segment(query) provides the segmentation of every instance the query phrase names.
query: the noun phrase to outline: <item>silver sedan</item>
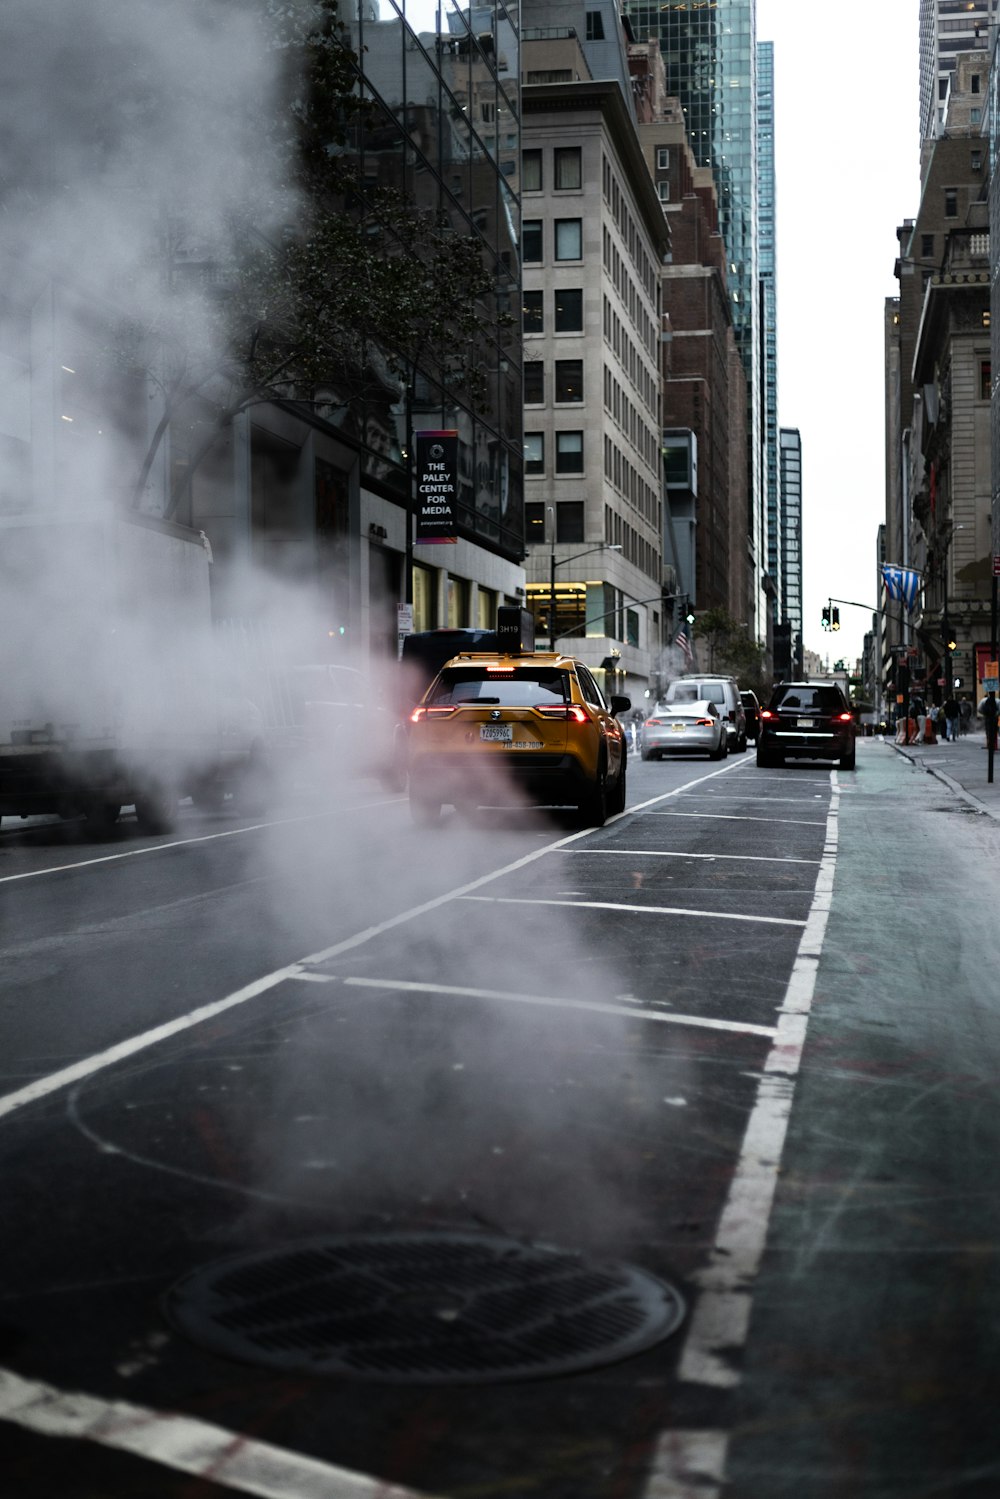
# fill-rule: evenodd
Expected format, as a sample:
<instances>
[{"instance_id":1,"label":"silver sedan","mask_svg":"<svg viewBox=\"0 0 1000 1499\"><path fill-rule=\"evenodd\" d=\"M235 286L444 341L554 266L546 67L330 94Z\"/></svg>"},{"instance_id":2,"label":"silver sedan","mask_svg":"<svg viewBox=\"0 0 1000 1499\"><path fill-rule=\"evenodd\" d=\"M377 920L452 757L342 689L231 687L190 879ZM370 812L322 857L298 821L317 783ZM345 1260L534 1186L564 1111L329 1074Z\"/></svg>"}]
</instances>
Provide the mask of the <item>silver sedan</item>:
<instances>
[{"instance_id":1,"label":"silver sedan","mask_svg":"<svg viewBox=\"0 0 1000 1499\"><path fill-rule=\"evenodd\" d=\"M728 736L726 724L714 702L705 700L671 705L659 703L639 730L639 747L642 760L661 758L668 754L704 754L714 760L724 759L728 752Z\"/></svg>"}]
</instances>

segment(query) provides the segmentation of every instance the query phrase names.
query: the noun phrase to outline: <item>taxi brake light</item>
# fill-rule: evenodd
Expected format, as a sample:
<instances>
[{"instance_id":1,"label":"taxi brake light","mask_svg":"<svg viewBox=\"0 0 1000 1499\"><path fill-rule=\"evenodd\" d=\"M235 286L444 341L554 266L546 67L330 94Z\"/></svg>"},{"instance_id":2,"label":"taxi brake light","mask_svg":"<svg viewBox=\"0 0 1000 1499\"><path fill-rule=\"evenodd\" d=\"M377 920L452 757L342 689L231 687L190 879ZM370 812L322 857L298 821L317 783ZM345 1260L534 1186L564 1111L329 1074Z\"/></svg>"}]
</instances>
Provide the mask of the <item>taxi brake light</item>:
<instances>
[{"instance_id":1,"label":"taxi brake light","mask_svg":"<svg viewBox=\"0 0 1000 1499\"><path fill-rule=\"evenodd\" d=\"M423 718L433 716L440 717L452 715L456 710L456 705L451 704L443 705L418 705L410 715L411 722L417 723Z\"/></svg>"},{"instance_id":2,"label":"taxi brake light","mask_svg":"<svg viewBox=\"0 0 1000 1499\"><path fill-rule=\"evenodd\" d=\"M589 716L583 708L576 704L544 705L535 704L534 711L544 718L557 719L579 723L589 722Z\"/></svg>"}]
</instances>

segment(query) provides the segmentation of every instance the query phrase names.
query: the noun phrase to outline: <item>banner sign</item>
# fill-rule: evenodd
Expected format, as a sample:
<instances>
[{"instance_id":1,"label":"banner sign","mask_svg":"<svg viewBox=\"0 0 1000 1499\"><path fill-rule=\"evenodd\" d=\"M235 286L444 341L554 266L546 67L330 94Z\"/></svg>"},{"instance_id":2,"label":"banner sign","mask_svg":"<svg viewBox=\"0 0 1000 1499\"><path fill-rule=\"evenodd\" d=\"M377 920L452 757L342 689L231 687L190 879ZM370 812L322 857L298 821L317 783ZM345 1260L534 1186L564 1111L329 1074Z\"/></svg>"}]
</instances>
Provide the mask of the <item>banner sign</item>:
<instances>
[{"instance_id":1,"label":"banner sign","mask_svg":"<svg viewBox=\"0 0 1000 1499\"><path fill-rule=\"evenodd\" d=\"M457 539L458 459L458 434L456 430L428 431L415 432L416 470L416 543L455 543Z\"/></svg>"}]
</instances>

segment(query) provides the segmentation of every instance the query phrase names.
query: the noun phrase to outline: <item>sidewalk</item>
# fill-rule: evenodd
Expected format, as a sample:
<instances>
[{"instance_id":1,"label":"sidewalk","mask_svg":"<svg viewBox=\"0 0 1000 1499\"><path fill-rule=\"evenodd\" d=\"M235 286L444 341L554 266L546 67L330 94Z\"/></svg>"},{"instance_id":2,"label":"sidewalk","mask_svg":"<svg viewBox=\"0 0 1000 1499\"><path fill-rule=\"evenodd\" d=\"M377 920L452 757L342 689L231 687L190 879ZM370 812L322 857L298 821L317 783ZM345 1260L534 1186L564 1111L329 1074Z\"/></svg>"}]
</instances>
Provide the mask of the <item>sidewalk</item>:
<instances>
[{"instance_id":1,"label":"sidewalk","mask_svg":"<svg viewBox=\"0 0 1000 1499\"><path fill-rule=\"evenodd\" d=\"M886 737L884 742L891 745L898 753L946 784L973 807L1000 821L1000 747L994 755L994 782L988 783L988 754L984 727L980 726L953 742L940 740L935 744L901 745Z\"/></svg>"}]
</instances>

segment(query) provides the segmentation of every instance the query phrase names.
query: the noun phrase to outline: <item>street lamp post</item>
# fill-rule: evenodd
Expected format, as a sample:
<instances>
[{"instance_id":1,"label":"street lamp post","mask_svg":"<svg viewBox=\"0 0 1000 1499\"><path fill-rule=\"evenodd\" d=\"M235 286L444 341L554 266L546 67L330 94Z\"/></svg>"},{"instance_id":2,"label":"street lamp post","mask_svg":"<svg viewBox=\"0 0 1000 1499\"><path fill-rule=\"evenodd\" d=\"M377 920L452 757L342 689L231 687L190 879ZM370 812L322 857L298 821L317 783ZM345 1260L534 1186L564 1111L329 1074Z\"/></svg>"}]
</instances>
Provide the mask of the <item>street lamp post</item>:
<instances>
[{"instance_id":1,"label":"street lamp post","mask_svg":"<svg viewBox=\"0 0 1000 1499\"><path fill-rule=\"evenodd\" d=\"M555 542L553 538L550 556L549 630L549 651L555 651L555 611L556 569L595 552L612 551L620 552L622 548L620 544L610 545L602 542L570 557L557 560L555 553Z\"/></svg>"}]
</instances>

